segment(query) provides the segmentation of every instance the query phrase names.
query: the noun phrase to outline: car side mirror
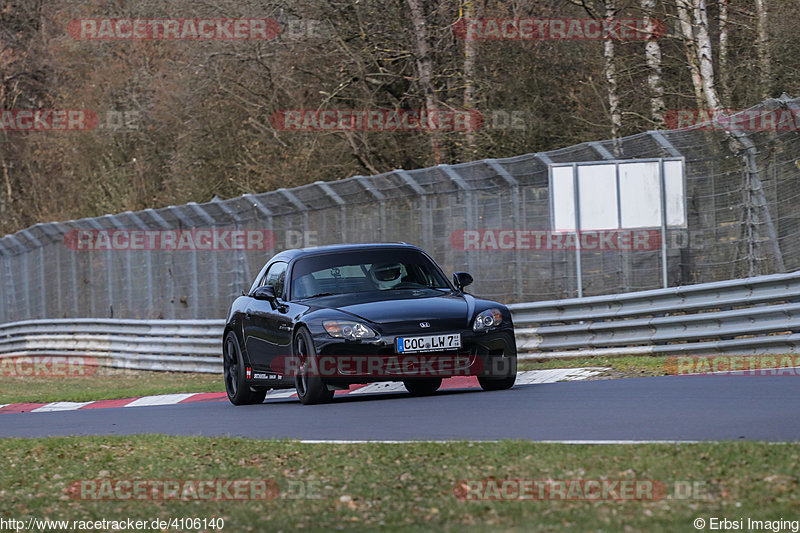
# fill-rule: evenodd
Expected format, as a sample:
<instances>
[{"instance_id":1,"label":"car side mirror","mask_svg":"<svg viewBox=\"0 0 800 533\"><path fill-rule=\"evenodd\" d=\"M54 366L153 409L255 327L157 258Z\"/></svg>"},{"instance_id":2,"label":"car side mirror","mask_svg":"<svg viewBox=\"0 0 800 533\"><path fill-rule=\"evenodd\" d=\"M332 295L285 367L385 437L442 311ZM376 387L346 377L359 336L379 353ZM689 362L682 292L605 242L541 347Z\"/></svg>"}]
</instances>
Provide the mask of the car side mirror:
<instances>
[{"instance_id":1,"label":"car side mirror","mask_svg":"<svg viewBox=\"0 0 800 533\"><path fill-rule=\"evenodd\" d=\"M455 272L453 276L453 280L454 284L459 291L463 291L464 288L473 283L474 279L469 273L465 272Z\"/></svg>"},{"instance_id":2,"label":"car side mirror","mask_svg":"<svg viewBox=\"0 0 800 533\"><path fill-rule=\"evenodd\" d=\"M281 312L285 312L289 308L285 305L279 303L278 296L276 295L274 286L270 285L265 285L255 289L251 295L254 299L262 301L269 301L270 304L273 310L277 309Z\"/></svg>"},{"instance_id":3,"label":"car side mirror","mask_svg":"<svg viewBox=\"0 0 800 533\"><path fill-rule=\"evenodd\" d=\"M252 297L257 300L262 300L274 302L278 299L277 298L273 285L264 285L266 286L261 286L255 289L252 294Z\"/></svg>"}]
</instances>

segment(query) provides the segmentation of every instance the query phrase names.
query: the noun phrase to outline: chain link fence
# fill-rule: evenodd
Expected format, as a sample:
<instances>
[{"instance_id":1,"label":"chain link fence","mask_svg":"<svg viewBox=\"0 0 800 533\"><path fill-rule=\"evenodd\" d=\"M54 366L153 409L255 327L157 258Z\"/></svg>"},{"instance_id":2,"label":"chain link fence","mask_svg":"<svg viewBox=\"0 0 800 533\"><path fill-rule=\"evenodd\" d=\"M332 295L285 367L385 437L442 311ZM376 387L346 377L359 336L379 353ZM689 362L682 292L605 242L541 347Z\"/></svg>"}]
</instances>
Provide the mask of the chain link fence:
<instances>
[{"instance_id":1,"label":"chain link fence","mask_svg":"<svg viewBox=\"0 0 800 533\"><path fill-rule=\"evenodd\" d=\"M561 245L464 248L464 232L485 229L553 231L548 168L555 163L647 158L684 158L688 227L667 230L667 285L674 286L800 270L800 99L783 98L764 101L752 110L786 110L776 127L766 131L710 131L706 128L648 132L617 140L592 142L544 153L408 171L398 170L375 176L361 176L201 204L189 204L58 223L39 224L0 239L0 323L37 318L222 318L236 295L250 286L253 277L270 256L285 248L340 243L404 241L426 248L448 273L464 269L475 276L474 294L510 303L574 297L578 294L576 253ZM662 287L662 252L661 248L585 250L580 256L584 297ZM244 232L244 246L217 245L163 246L134 246L132 235L176 232L212 232L214 240L232 239L227 231ZM248 246L247 235L262 235L259 246ZM101 233L110 240L103 245L96 239Z\"/></svg>"}]
</instances>

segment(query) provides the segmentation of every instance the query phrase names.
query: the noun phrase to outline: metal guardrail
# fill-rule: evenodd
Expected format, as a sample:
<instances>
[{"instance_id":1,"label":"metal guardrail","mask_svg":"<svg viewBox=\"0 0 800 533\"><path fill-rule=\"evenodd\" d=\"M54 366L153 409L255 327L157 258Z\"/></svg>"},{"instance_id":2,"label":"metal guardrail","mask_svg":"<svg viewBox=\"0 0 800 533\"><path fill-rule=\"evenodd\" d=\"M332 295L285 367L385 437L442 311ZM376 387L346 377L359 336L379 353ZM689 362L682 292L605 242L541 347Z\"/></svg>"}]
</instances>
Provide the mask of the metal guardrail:
<instances>
[{"instance_id":1,"label":"metal guardrail","mask_svg":"<svg viewBox=\"0 0 800 533\"><path fill-rule=\"evenodd\" d=\"M516 329L518 351L522 359L582 357L595 355L706 354L722 353L733 354L800 353L800 272L615 295L546 301L510 305ZM87 357L106 367L144 370L222 373L222 334L224 320L42 319L0 325L0 358L31 357Z\"/></svg>"},{"instance_id":2,"label":"metal guardrail","mask_svg":"<svg viewBox=\"0 0 800 533\"><path fill-rule=\"evenodd\" d=\"M518 350L525 359L621 354L735 354L739 355L800 352L800 272L614 295L509 305L515 324Z\"/></svg>"},{"instance_id":3,"label":"metal guardrail","mask_svg":"<svg viewBox=\"0 0 800 533\"><path fill-rule=\"evenodd\" d=\"M222 342L223 320L139 320L105 319L44 319L24 321L0 325L0 358L33 357L78 357L91 358L93 363L103 367L143 370L222 373Z\"/></svg>"}]
</instances>

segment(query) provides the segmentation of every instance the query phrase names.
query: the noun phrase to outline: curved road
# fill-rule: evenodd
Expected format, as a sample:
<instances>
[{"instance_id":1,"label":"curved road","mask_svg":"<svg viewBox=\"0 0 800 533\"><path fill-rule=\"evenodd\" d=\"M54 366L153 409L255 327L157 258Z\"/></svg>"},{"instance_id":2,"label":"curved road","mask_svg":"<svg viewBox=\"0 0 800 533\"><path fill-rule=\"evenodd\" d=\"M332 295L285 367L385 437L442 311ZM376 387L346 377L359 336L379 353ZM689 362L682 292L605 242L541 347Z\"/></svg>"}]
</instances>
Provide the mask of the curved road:
<instances>
[{"instance_id":1,"label":"curved road","mask_svg":"<svg viewBox=\"0 0 800 533\"><path fill-rule=\"evenodd\" d=\"M448 390L421 399L402 394L344 396L327 405L303 406L296 400L269 400L262 405L235 407L224 401L149 407L98 409L48 413L0 414L0 437L30 437L64 435L120 435L150 433L177 435L234 436L312 440L473 440L516 439L558 441L650 441L737 440L800 441L800 382L790 377L668 376L664 377L568 382L517 386L510 391Z\"/></svg>"}]
</instances>

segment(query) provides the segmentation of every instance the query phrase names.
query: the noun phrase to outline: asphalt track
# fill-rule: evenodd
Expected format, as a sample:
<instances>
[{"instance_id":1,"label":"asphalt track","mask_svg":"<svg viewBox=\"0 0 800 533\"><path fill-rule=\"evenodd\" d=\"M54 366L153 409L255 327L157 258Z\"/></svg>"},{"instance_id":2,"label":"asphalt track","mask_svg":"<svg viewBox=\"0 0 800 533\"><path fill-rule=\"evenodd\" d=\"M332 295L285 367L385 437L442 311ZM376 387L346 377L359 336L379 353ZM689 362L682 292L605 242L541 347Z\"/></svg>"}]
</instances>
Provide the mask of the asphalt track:
<instances>
[{"instance_id":1,"label":"asphalt track","mask_svg":"<svg viewBox=\"0 0 800 533\"><path fill-rule=\"evenodd\" d=\"M274 399L261 405L236 407L224 401L149 407L97 409L47 413L11 413L0 416L0 437L36 437L70 435L122 435L152 433L175 435L238 436L257 438L284 438L304 440L373 440L377 441L521 439L543 441L682 441L729 440L800 441L800 381L788 376L667 376L661 377L519 385L508 391L451 390L420 398L399 394L344 396L326 405L303 406L295 399Z\"/></svg>"}]
</instances>

